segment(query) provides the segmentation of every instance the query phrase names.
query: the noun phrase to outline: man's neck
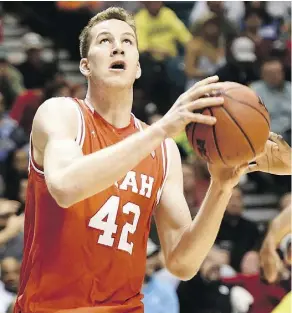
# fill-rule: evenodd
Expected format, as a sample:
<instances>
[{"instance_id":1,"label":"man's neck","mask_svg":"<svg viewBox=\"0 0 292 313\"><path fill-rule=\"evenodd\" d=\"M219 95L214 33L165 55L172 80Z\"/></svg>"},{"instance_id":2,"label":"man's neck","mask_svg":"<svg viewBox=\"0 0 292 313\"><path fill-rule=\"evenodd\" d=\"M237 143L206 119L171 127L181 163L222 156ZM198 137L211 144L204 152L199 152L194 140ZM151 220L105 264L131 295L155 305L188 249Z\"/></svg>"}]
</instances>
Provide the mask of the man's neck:
<instances>
[{"instance_id":1,"label":"man's neck","mask_svg":"<svg viewBox=\"0 0 292 313\"><path fill-rule=\"evenodd\" d=\"M112 125L117 128L123 128L129 125L131 117L132 106L133 102L133 89L123 88L115 88L103 86L101 89L97 86L92 86L89 84L87 93L86 97L86 101L93 107L98 114L103 117L106 121Z\"/></svg>"}]
</instances>

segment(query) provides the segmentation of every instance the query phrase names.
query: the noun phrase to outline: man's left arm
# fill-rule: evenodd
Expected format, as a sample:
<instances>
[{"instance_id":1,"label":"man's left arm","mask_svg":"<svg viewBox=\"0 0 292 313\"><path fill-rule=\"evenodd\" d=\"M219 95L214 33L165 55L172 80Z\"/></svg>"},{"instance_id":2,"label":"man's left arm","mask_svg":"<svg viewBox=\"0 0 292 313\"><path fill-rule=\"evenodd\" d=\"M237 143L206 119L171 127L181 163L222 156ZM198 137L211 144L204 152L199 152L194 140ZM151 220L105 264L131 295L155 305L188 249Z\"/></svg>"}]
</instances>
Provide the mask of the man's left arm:
<instances>
[{"instance_id":1,"label":"man's left arm","mask_svg":"<svg viewBox=\"0 0 292 313\"><path fill-rule=\"evenodd\" d=\"M214 243L227 205L231 196L233 188L238 182L242 169L216 169L209 167L210 171L213 176L207 193L199 211L196 217L192 221L188 205L183 194L183 177L179 152L174 142L170 141L169 150L171 156L170 165L170 171L163 190L160 203L155 212L155 218L166 266L169 271L183 280L187 280L193 277L198 271L201 265Z\"/></svg>"}]
</instances>

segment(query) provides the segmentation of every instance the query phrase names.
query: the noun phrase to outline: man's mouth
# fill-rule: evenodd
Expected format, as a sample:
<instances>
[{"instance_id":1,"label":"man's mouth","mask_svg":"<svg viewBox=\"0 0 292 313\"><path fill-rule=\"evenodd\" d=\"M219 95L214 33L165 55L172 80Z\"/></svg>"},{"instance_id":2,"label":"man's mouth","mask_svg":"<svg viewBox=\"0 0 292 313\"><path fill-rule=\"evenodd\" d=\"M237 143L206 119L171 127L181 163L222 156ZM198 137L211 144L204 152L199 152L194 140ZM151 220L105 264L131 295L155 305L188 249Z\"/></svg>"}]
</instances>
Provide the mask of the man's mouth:
<instances>
[{"instance_id":1,"label":"man's mouth","mask_svg":"<svg viewBox=\"0 0 292 313\"><path fill-rule=\"evenodd\" d=\"M126 69L126 65L124 61L115 61L111 63L110 68L111 71L122 71Z\"/></svg>"}]
</instances>

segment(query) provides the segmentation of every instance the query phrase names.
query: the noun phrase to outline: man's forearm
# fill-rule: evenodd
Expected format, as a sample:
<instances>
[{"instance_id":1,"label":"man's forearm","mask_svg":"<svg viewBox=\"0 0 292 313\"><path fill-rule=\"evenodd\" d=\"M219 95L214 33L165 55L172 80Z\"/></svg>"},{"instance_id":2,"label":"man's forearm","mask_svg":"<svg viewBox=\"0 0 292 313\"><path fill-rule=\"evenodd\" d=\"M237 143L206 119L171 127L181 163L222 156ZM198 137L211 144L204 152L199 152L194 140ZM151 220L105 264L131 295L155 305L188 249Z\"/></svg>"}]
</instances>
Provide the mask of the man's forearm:
<instances>
[{"instance_id":1,"label":"man's forearm","mask_svg":"<svg viewBox=\"0 0 292 313\"><path fill-rule=\"evenodd\" d=\"M186 272L186 277L191 277L195 275L199 269L202 263L212 247L216 239L223 216L227 205L230 199L232 193L232 189L228 189L224 190L218 183L211 183L204 200L198 213L188 228L184 230L173 252L173 259L175 263L177 263L179 268L184 268Z\"/></svg>"},{"instance_id":2,"label":"man's forearm","mask_svg":"<svg viewBox=\"0 0 292 313\"><path fill-rule=\"evenodd\" d=\"M116 144L85 156L80 157L74 160L62 170L57 172L58 177L51 180L57 182L58 189L62 190L63 198L61 205L67 207L73 204L89 197L111 186L118 181L129 171L133 168L159 146L166 136L164 131L160 127L152 126L142 132L137 133Z\"/></svg>"},{"instance_id":3,"label":"man's forearm","mask_svg":"<svg viewBox=\"0 0 292 313\"><path fill-rule=\"evenodd\" d=\"M269 228L269 234L273 239L275 246L278 246L283 238L285 236L292 231L291 220L291 205L290 205L284 209L271 223L270 227Z\"/></svg>"}]
</instances>

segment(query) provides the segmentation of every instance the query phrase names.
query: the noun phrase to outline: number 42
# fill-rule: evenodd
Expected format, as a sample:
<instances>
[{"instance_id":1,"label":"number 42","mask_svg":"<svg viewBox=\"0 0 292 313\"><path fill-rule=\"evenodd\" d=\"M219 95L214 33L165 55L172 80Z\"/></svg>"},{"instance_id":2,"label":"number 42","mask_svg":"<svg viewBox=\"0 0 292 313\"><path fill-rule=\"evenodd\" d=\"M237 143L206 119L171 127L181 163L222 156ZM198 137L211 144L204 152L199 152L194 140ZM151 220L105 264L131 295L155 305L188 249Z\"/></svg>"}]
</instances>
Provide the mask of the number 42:
<instances>
[{"instance_id":1,"label":"number 42","mask_svg":"<svg viewBox=\"0 0 292 313\"><path fill-rule=\"evenodd\" d=\"M117 232L118 225L116 224L116 220L119 206L120 198L116 196L111 196L95 215L91 218L88 225L93 228L103 230L103 234L100 235L98 239L98 243L108 246L113 246L114 242L112 235ZM123 250L131 254L133 249L133 243L127 241L129 233L133 234L135 233L140 215L140 207L137 205L129 202L122 207L124 214L134 213L134 219L132 224L126 223L123 227L118 246L118 249ZM107 217L106 221L103 220Z\"/></svg>"}]
</instances>

